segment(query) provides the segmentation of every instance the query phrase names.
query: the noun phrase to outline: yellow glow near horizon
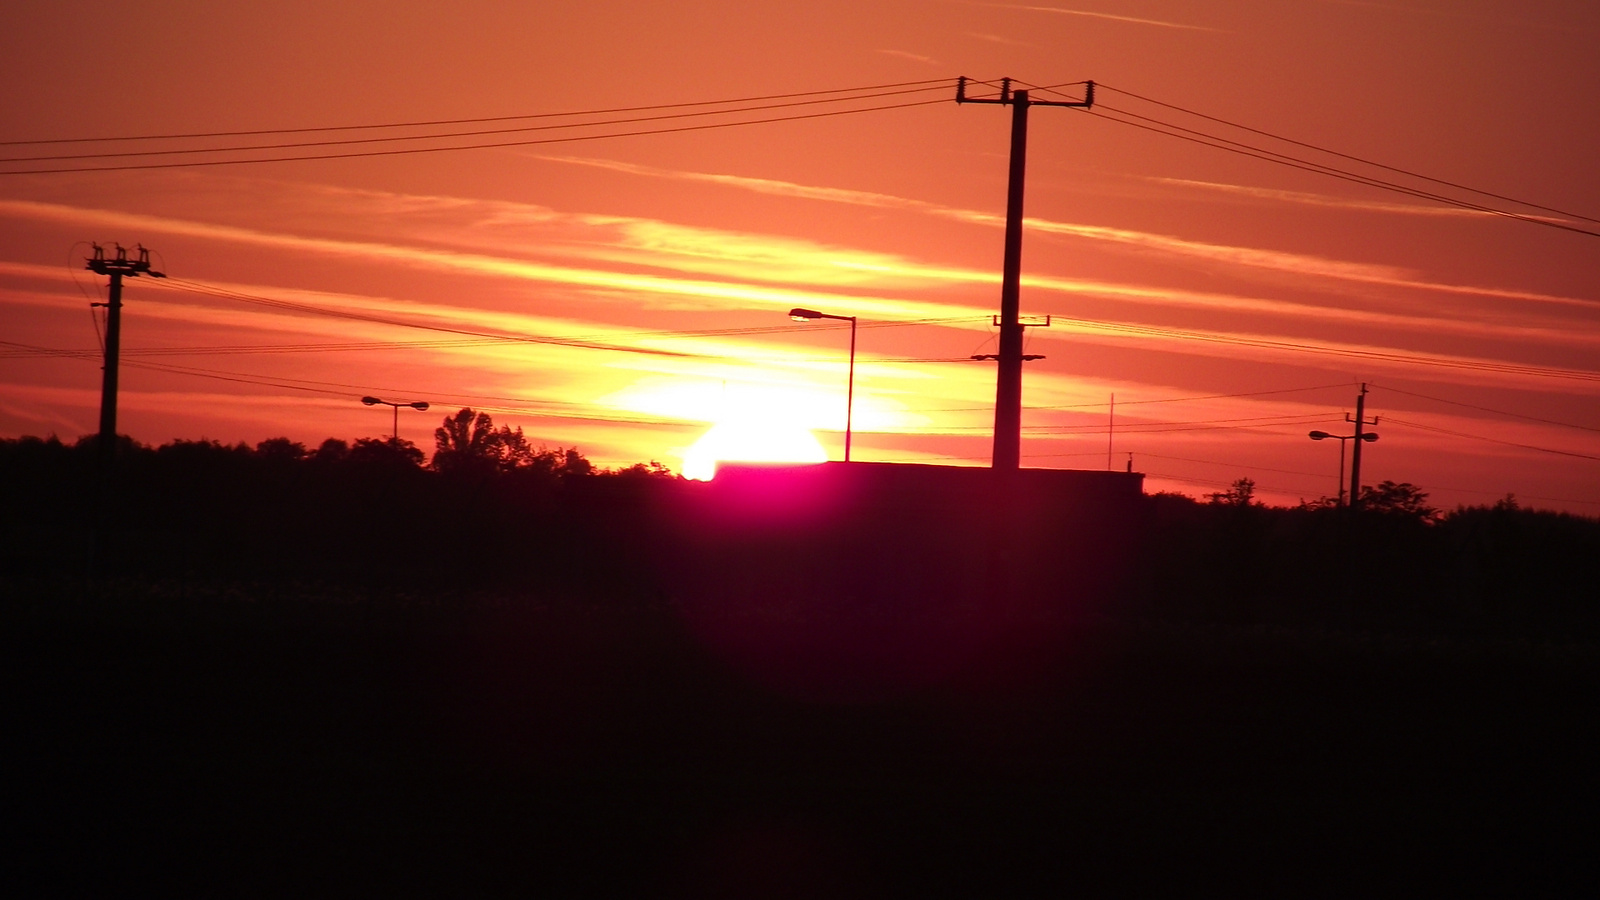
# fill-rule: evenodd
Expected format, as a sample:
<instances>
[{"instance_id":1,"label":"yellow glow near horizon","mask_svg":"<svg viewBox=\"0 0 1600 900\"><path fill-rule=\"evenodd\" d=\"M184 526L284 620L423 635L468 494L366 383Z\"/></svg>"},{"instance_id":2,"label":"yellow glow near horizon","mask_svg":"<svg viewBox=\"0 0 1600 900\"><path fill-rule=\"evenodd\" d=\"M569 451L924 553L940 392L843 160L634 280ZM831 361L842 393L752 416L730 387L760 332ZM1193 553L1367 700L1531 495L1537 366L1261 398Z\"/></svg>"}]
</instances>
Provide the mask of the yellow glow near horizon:
<instances>
[{"instance_id":1,"label":"yellow glow near horizon","mask_svg":"<svg viewBox=\"0 0 1600 900\"><path fill-rule=\"evenodd\" d=\"M684 453L682 475L686 478L705 481L713 478L720 462L822 463L827 461L827 453L812 433L801 426L772 419L756 418L737 422L723 422L713 426Z\"/></svg>"}]
</instances>

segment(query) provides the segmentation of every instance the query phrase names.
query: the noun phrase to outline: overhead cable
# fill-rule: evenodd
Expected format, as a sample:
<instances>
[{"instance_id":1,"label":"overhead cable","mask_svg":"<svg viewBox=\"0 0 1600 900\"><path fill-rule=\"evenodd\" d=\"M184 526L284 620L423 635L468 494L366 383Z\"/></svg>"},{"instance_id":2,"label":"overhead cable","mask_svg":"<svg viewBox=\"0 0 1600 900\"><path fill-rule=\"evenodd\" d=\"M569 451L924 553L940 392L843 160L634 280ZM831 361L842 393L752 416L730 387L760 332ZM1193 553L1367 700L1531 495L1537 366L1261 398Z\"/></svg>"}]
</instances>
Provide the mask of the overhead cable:
<instances>
[{"instance_id":1,"label":"overhead cable","mask_svg":"<svg viewBox=\"0 0 1600 900\"><path fill-rule=\"evenodd\" d=\"M1261 160L1464 209L1528 222L1600 238L1600 231L1542 217L1500 208L1386 180L1281 152L1110 106L1102 102L1085 111L1099 118ZM1600 224L1600 218L1573 213L1368 160L1191 110L1115 88L1106 89L1203 119L1296 146L1436 184L1578 220ZM1036 88L1058 94L1051 88Z\"/></svg>"},{"instance_id":2,"label":"overhead cable","mask_svg":"<svg viewBox=\"0 0 1600 900\"><path fill-rule=\"evenodd\" d=\"M1414 178L1574 219L1600 224L1600 218L1583 215L1519 199L1378 162L1241 124L1121 89L1097 83L1097 88L1122 94L1132 98L1293 145Z\"/></svg>"},{"instance_id":3,"label":"overhead cable","mask_svg":"<svg viewBox=\"0 0 1600 900\"><path fill-rule=\"evenodd\" d=\"M1471 439L1556 455L1600 461L1600 456L1521 443L1437 427L1387 416L1383 419L1386 425L1390 423L1456 437Z\"/></svg>"},{"instance_id":4,"label":"overhead cable","mask_svg":"<svg viewBox=\"0 0 1600 900\"><path fill-rule=\"evenodd\" d=\"M1549 419L1452 400L1418 393L1372 382L1371 387L1417 398L1531 421L1592 432L1600 432L1600 428Z\"/></svg>"},{"instance_id":5,"label":"overhead cable","mask_svg":"<svg viewBox=\"0 0 1600 900\"><path fill-rule=\"evenodd\" d=\"M615 107L589 110L386 123L212 132L181 133L146 135L0 141L0 146L5 146L212 138L387 129L469 124L656 111L671 109L738 104L834 94L855 94L860 92L923 86L947 87L952 79L940 78L846 88L763 95L722 100L697 101L629 107Z\"/></svg>"},{"instance_id":6,"label":"overhead cable","mask_svg":"<svg viewBox=\"0 0 1600 900\"><path fill-rule=\"evenodd\" d=\"M947 102L943 97L869 106L666 127L473 143L259 157L155 162L124 163L112 165L73 165L0 170L0 175L45 174L93 171L119 171L375 157L468 150L505 148L696 131L822 118L924 106ZM106 159L181 154L257 152L284 149L313 149L317 147L346 147L383 142L436 140L555 129L569 130L614 125L624 125L696 116L743 115L764 110L828 103L836 104L894 95L944 89L942 82L938 88L920 88L760 106L566 124L439 134L303 142L252 146L117 152L0 160L0 165L23 163Z\"/></svg>"}]
</instances>

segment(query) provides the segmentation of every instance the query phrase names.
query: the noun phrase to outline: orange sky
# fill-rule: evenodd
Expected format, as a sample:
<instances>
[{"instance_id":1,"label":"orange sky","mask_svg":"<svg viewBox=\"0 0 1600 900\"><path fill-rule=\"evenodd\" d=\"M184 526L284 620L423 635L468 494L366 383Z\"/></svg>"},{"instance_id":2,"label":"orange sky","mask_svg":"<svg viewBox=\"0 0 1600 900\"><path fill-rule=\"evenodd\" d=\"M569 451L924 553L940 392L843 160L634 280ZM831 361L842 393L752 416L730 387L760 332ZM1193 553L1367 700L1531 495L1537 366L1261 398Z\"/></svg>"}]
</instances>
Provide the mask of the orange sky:
<instances>
[{"instance_id":1,"label":"orange sky","mask_svg":"<svg viewBox=\"0 0 1600 900\"><path fill-rule=\"evenodd\" d=\"M742 127L411 155L205 167L0 175L0 436L89 434L96 428L100 372L90 303L105 287L81 266L90 241L146 244L171 279L128 282L119 427L143 442L386 435L391 416L358 403L363 394L435 403L428 413L402 412L400 434L428 448L441 415L465 404L610 466L655 458L671 466L716 421L810 427L835 458L841 455L847 330L835 323L788 321L793 305L860 317L854 458L979 464L989 460L995 366L965 358L994 351L1010 109L953 103L955 75L1053 85L1093 78L1103 86L1095 112L1038 108L1031 113L1022 313L1054 318L1030 332L1024 391L1024 466L1105 467L1107 399L1116 393L1114 464L1150 473L1147 488L1201 494L1248 475L1272 503L1334 494L1338 448L1305 432L1340 431L1362 380L1382 438L1364 456L1363 481L1413 481L1446 508L1515 494L1529 505L1600 515L1600 238L1440 204L1153 134L1126 123L1135 114L1596 232L1600 225L1419 181L1187 116L1150 99L1495 194L1600 218L1599 8L1584 2L1109 2L708 2L226 4L157 1L35 4L11 13L0 41L0 141L311 128L616 109L925 81L924 91L787 110L788 114L930 100L929 105ZM0 172L192 159L188 156L21 162L25 158L200 146L200 141L4 145ZM239 145L387 135L345 132L230 138ZM508 341L395 326L399 321L536 340ZM568 134L545 130L454 141L526 141ZM236 298L240 295L357 316L341 318ZM550 123L502 121L453 126L464 132Z\"/></svg>"}]
</instances>

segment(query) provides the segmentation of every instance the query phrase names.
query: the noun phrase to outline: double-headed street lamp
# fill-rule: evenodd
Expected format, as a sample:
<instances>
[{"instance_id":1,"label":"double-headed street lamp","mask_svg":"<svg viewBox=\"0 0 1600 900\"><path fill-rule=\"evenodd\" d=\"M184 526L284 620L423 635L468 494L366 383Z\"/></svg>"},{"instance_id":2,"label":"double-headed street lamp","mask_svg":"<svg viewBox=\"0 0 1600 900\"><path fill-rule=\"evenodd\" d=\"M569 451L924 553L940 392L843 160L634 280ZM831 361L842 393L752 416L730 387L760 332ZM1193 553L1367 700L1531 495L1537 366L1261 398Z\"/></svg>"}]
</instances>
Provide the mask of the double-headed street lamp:
<instances>
[{"instance_id":1,"label":"double-headed street lamp","mask_svg":"<svg viewBox=\"0 0 1600 900\"><path fill-rule=\"evenodd\" d=\"M1337 435L1318 430L1314 430L1309 433L1310 439L1319 441L1329 439L1339 440L1341 450L1340 457L1338 482L1339 488L1338 503L1341 507L1345 505L1344 459L1345 455L1344 450L1346 441L1357 439L1366 442L1374 442L1379 439L1377 433L1361 431L1357 434L1345 435Z\"/></svg>"},{"instance_id":2,"label":"double-headed street lamp","mask_svg":"<svg viewBox=\"0 0 1600 900\"><path fill-rule=\"evenodd\" d=\"M403 406L422 411L428 410L430 404L425 401L420 401L405 403L388 401L372 396L365 396L360 400L364 404L370 406L382 404L393 407L393 420L391 440L398 440L397 428L398 424L398 409Z\"/></svg>"},{"instance_id":3,"label":"double-headed street lamp","mask_svg":"<svg viewBox=\"0 0 1600 900\"><path fill-rule=\"evenodd\" d=\"M847 415L845 436L844 459L848 463L851 459L852 419L853 415L853 385L855 361L857 318L853 316L843 316L827 314L812 310L800 308L796 308L789 311L789 316L796 321L807 321L819 319L830 319L849 322L851 331L847 392Z\"/></svg>"}]
</instances>

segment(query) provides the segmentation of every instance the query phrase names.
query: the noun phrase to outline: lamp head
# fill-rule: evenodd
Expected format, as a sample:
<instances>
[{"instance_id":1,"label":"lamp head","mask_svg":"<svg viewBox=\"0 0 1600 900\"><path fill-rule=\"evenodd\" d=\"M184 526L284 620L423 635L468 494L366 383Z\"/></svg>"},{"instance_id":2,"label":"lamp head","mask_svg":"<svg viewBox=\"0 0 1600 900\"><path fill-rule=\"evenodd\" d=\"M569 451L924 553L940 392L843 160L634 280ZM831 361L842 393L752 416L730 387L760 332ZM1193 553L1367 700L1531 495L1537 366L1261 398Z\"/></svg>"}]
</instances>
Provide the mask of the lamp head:
<instances>
[{"instance_id":1,"label":"lamp head","mask_svg":"<svg viewBox=\"0 0 1600 900\"><path fill-rule=\"evenodd\" d=\"M1314 440L1321 441L1332 436L1326 432L1319 430L1314 430L1309 433L1309 437Z\"/></svg>"},{"instance_id":2,"label":"lamp head","mask_svg":"<svg viewBox=\"0 0 1600 900\"><path fill-rule=\"evenodd\" d=\"M426 401L418 401L409 404L411 407L420 411L426 411L429 407L429 403Z\"/></svg>"},{"instance_id":3,"label":"lamp head","mask_svg":"<svg viewBox=\"0 0 1600 900\"><path fill-rule=\"evenodd\" d=\"M1378 435L1375 433L1366 432L1361 435L1361 440L1368 442L1374 442L1378 440Z\"/></svg>"},{"instance_id":4,"label":"lamp head","mask_svg":"<svg viewBox=\"0 0 1600 900\"><path fill-rule=\"evenodd\" d=\"M821 313L816 311L802 308L793 308L789 313L790 318L797 321L807 321L821 318Z\"/></svg>"},{"instance_id":5,"label":"lamp head","mask_svg":"<svg viewBox=\"0 0 1600 900\"><path fill-rule=\"evenodd\" d=\"M384 402L378 398L371 396L364 396L361 400L362 403L369 406L378 404Z\"/></svg>"}]
</instances>

